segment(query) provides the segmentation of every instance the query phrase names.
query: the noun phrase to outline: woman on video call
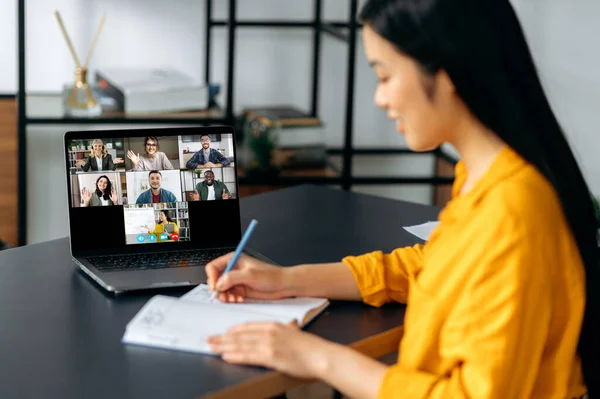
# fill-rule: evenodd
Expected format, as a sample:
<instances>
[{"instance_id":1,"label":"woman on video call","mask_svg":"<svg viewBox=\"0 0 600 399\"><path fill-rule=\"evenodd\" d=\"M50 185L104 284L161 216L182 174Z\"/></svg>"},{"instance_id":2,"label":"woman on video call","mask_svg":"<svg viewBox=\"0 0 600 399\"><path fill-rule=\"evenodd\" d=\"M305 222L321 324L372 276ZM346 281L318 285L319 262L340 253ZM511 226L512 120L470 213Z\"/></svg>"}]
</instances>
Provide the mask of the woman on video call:
<instances>
[{"instance_id":1,"label":"woman on video call","mask_svg":"<svg viewBox=\"0 0 600 399\"><path fill-rule=\"evenodd\" d=\"M126 156L131 160L134 170L146 171L157 170L170 170L174 169L171 163L164 152L159 151L159 143L157 138L153 136L149 136L144 139L145 155L136 154L129 149Z\"/></svg>"},{"instance_id":2,"label":"woman on video call","mask_svg":"<svg viewBox=\"0 0 600 399\"><path fill-rule=\"evenodd\" d=\"M376 307L394 301L408 304L397 364L390 367L339 344L335 344L290 325L259 323L241 325L208 340L211 348L227 362L265 366L302 378L318 378L352 398L565 398L600 398L600 341L599 270L597 261L596 224L590 192L542 88L520 24L508 0L368 0L360 13L366 57L378 78L374 102L386 111L413 151L427 151L449 142L460 152L452 199L439 215L440 223L426 244L400 248L386 255L380 251L348 257L337 263L278 268L247 256L241 258L232 272L221 275L231 255L216 259L207 266L208 283L221 301L241 302L248 298L282 298L290 296L310 296L363 301Z\"/></svg>"},{"instance_id":3,"label":"woman on video call","mask_svg":"<svg viewBox=\"0 0 600 399\"><path fill-rule=\"evenodd\" d=\"M95 191L91 192L86 188L83 188L82 193L83 207L106 206L118 205L118 196L114 187L109 179L106 175L102 175L96 180L95 187Z\"/></svg>"},{"instance_id":4,"label":"woman on video call","mask_svg":"<svg viewBox=\"0 0 600 399\"><path fill-rule=\"evenodd\" d=\"M82 167L83 171L88 172L91 168L91 171L116 170L118 164L123 163L123 158L117 158L113 161L111 155L106 150L103 141L99 139L95 139L92 143L92 153L85 159L76 160L76 165Z\"/></svg>"},{"instance_id":5,"label":"woman on video call","mask_svg":"<svg viewBox=\"0 0 600 399\"><path fill-rule=\"evenodd\" d=\"M173 230L167 233L170 240L173 233L178 233L178 228L177 223L172 220L169 214L168 210L160 210L159 215L159 222L155 226L154 230L151 230L147 224L142 227L148 230L148 234L153 234L157 236L160 242L160 236L162 233L167 231L166 225L171 225Z\"/></svg>"}]
</instances>

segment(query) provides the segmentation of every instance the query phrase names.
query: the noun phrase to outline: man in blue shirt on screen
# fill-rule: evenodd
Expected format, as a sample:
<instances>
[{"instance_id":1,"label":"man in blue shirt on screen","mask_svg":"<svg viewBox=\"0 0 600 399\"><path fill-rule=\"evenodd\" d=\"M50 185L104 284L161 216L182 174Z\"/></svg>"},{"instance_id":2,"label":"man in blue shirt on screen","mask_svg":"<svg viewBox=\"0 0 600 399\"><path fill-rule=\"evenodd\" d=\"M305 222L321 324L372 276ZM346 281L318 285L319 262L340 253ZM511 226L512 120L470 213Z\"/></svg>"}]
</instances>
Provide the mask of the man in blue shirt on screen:
<instances>
[{"instance_id":1,"label":"man in blue shirt on screen","mask_svg":"<svg viewBox=\"0 0 600 399\"><path fill-rule=\"evenodd\" d=\"M162 178L162 174L158 171L154 170L149 172L149 184L151 188L141 193L136 200L136 204L154 203L177 202L177 198L171 191L161 188Z\"/></svg>"},{"instance_id":2,"label":"man in blue shirt on screen","mask_svg":"<svg viewBox=\"0 0 600 399\"><path fill-rule=\"evenodd\" d=\"M196 169L197 165L202 165L202 167L224 167L230 165L230 160L228 159L222 154L218 150L210 148L210 143L211 141L209 135L201 135L200 141L202 146L202 150L196 152L192 157L186 164L186 169Z\"/></svg>"}]
</instances>

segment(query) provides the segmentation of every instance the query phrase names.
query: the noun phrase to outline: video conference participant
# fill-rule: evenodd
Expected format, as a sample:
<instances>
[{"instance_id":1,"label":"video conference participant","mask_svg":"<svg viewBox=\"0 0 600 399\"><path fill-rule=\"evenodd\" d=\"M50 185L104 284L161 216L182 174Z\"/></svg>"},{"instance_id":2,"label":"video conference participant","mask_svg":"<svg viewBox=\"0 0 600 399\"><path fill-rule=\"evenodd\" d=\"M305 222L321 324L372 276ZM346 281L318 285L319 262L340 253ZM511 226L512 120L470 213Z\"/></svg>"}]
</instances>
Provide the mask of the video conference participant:
<instances>
[{"instance_id":1,"label":"video conference participant","mask_svg":"<svg viewBox=\"0 0 600 399\"><path fill-rule=\"evenodd\" d=\"M173 202L177 202L177 198L171 191L161 188L162 178L162 173L156 170L149 171L148 181L151 188L141 193L136 200L136 204L152 203Z\"/></svg>"},{"instance_id":2,"label":"video conference participant","mask_svg":"<svg viewBox=\"0 0 600 399\"><path fill-rule=\"evenodd\" d=\"M196 185L196 189L192 196L193 200L197 201L218 200L225 200L231 198L231 194L225 183L215 179L212 171L209 170L204 173L204 180Z\"/></svg>"},{"instance_id":3,"label":"video conference participant","mask_svg":"<svg viewBox=\"0 0 600 399\"><path fill-rule=\"evenodd\" d=\"M179 233L177 223L172 220L169 214L169 210L160 210L159 215L159 223L156 224L154 230L151 230L148 225L144 225L143 227L148 230L148 234L153 234L157 236L158 241L165 241L160 237L163 233L167 234L169 240L179 238L178 231ZM171 226L173 227L166 227Z\"/></svg>"},{"instance_id":4,"label":"video conference participant","mask_svg":"<svg viewBox=\"0 0 600 399\"><path fill-rule=\"evenodd\" d=\"M114 187L106 175L102 175L96 180L95 187L95 191L91 192L86 188L83 188L82 193L83 204L82 207L109 206L113 206L118 204L118 196Z\"/></svg>"},{"instance_id":5,"label":"video conference participant","mask_svg":"<svg viewBox=\"0 0 600 399\"><path fill-rule=\"evenodd\" d=\"M113 160L111 155L107 152L103 142L101 139L95 139L92 143L92 153L85 159L76 160L76 165L81 167L86 172L90 170L94 171L111 170L115 170L118 164L124 163L123 159L118 157Z\"/></svg>"},{"instance_id":6,"label":"video conference participant","mask_svg":"<svg viewBox=\"0 0 600 399\"><path fill-rule=\"evenodd\" d=\"M217 150L209 147L211 142L209 135L201 135L200 141L202 146L202 150L196 152L192 157L186 164L186 168L190 169L194 169L201 165L204 167L221 167L228 166L231 162L222 154Z\"/></svg>"},{"instance_id":7,"label":"video conference participant","mask_svg":"<svg viewBox=\"0 0 600 399\"><path fill-rule=\"evenodd\" d=\"M132 161L134 170L173 170L174 168L164 152L159 151L159 143L157 138L153 136L149 136L144 139L144 144L146 155L135 154L132 150L128 150L127 157Z\"/></svg>"}]
</instances>

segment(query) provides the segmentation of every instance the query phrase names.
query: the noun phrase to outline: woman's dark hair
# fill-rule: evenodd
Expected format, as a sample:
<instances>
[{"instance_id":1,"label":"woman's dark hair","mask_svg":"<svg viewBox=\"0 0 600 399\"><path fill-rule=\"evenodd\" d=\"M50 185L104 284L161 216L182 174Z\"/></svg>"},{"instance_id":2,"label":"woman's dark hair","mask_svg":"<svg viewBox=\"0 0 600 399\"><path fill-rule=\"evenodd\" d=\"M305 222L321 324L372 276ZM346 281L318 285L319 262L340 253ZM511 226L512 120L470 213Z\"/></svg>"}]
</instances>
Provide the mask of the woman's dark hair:
<instances>
[{"instance_id":1,"label":"woman's dark hair","mask_svg":"<svg viewBox=\"0 0 600 399\"><path fill-rule=\"evenodd\" d=\"M596 398L600 395L600 338L600 275L597 260L596 223L591 195L581 172L559 124L545 95L523 32L517 17L508 0L368 0L360 12L359 19L392 44L402 53L414 59L421 67L425 75L430 77L442 69L448 74L459 96L477 118L523 158L539 170L554 187L571 230L577 243L586 272L586 305L578 348L589 396ZM428 93L435 94L435 86Z\"/></svg>"},{"instance_id":2,"label":"woman's dark hair","mask_svg":"<svg viewBox=\"0 0 600 399\"><path fill-rule=\"evenodd\" d=\"M167 210L160 210L160 212L164 214L168 222L173 222L169 214L169 211ZM159 218L159 224L163 223Z\"/></svg>"},{"instance_id":3,"label":"woman's dark hair","mask_svg":"<svg viewBox=\"0 0 600 399\"><path fill-rule=\"evenodd\" d=\"M156 146L156 149L158 152L159 148L159 142L157 138L153 136L146 136L144 140L144 150L147 152L145 149L146 146L148 141L151 140L155 142Z\"/></svg>"},{"instance_id":4,"label":"woman's dark hair","mask_svg":"<svg viewBox=\"0 0 600 399\"><path fill-rule=\"evenodd\" d=\"M99 198L103 198L105 200L109 200L110 198L110 194L112 191L112 184L110 180L106 175L103 175L98 178L96 182L95 191L97 195ZM105 190L104 191L104 195L98 188L98 183L101 178L105 178L107 181L107 185Z\"/></svg>"}]
</instances>

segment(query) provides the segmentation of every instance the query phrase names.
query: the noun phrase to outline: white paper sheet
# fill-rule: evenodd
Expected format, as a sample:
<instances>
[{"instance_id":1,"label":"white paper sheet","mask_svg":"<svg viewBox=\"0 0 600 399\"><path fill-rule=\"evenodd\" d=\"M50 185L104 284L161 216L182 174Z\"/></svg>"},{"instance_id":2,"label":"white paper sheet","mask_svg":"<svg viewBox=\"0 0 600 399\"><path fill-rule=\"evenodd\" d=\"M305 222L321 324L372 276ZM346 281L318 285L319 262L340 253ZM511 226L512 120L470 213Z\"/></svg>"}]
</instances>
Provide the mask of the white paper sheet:
<instances>
[{"instance_id":1,"label":"white paper sheet","mask_svg":"<svg viewBox=\"0 0 600 399\"><path fill-rule=\"evenodd\" d=\"M428 240L431 233L440 223L436 221L430 221L425 223L417 225L412 226L408 226L402 227L407 231L412 234L426 241Z\"/></svg>"}]
</instances>

